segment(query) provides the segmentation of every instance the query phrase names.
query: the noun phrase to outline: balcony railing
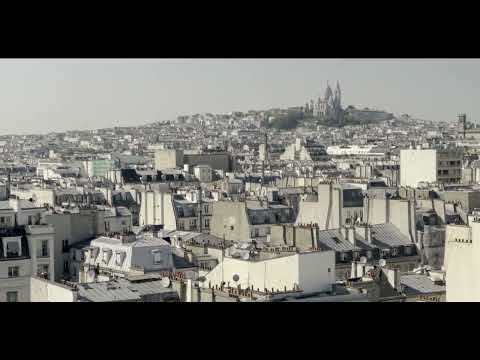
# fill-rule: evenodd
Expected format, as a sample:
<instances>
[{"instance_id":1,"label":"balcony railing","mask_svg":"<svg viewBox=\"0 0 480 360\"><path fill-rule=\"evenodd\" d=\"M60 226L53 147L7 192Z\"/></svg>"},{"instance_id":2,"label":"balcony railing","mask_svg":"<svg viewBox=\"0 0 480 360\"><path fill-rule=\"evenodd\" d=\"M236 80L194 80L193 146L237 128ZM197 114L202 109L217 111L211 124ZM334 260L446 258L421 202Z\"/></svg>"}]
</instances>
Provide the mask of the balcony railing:
<instances>
[{"instance_id":1,"label":"balcony railing","mask_svg":"<svg viewBox=\"0 0 480 360\"><path fill-rule=\"evenodd\" d=\"M25 228L22 226L15 226L13 227L6 227L0 228L0 237L12 237L21 236L25 234Z\"/></svg>"}]
</instances>

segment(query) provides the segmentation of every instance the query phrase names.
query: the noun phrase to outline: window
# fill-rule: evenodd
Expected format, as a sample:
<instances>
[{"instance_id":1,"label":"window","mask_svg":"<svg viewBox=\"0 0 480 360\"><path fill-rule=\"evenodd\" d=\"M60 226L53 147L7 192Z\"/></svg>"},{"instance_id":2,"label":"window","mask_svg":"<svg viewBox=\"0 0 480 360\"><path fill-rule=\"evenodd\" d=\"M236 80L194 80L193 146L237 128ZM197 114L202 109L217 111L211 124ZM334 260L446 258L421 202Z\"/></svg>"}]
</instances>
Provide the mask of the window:
<instances>
[{"instance_id":1,"label":"window","mask_svg":"<svg viewBox=\"0 0 480 360\"><path fill-rule=\"evenodd\" d=\"M162 265L163 263L163 259L162 254L160 250L155 250L152 252L153 256L153 261L155 265Z\"/></svg>"},{"instance_id":2,"label":"window","mask_svg":"<svg viewBox=\"0 0 480 360\"><path fill-rule=\"evenodd\" d=\"M331 268L329 266L328 271L328 273L331 273Z\"/></svg>"},{"instance_id":3,"label":"window","mask_svg":"<svg viewBox=\"0 0 480 360\"><path fill-rule=\"evenodd\" d=\"M190 223L190 227L192 228L196 228L197 224L197 219L192 219Z\"/></svg>"},{"instance_id":4,"label":"window","mask_svg":"<svg viewBox=\"0 0 480 360\"><path fill-rule=\"evenodd\" d=\"M204 205L204 214L208 214L208 205Z\"/></svg>"},{"instance_id":5,"label":"window","mask_svg":"<svg viewBox=\"0 0 480 360\"><path fill-rule=\"evenodd\" d=\"M69 245L69 241L67 240L63 240L62 243L62 247L63 251L66 251Z\"/></svg>"},{"instance_id":6,"label":"window","mask_svg":"<svg viewBox=\"0 0 480 360\"><path fill-rule=\"evenodd\" d=\"M49 271L49 265L47 264L39 264L37 270L37 276L42 277L46 279L50 278L49 277L48 273Z\"/></svg>"},{"instance_id":7,"label":"window","mask_svg":"<svg viewBox=\"0 0 480 360\"><path fill-rule=\"evenodd\" d=\"M8 277L10 278L14 278L19 276L19 268L18 266L8 267Z\"/></svg>"},{"instance_id":8,"label":"window","mask_svg":"<svg viewBox=\"0 0 480 360\"><path fill-rule=\"evenodd\" d=\"M68 260L65 260L64 263L64 273L69 273L69 264Z\"/></svg>"},{"instance_id":9,"label":"window","mask_svg":"<svg viewBox=\"0 0 480 360\"><path fill-rule=\"evenodd\" d=\"M28 216L28 225L33 225L33 216Z\"/></svg>"},{"instance_id":10,"label":"window","mask_svg":"<svg viewBox=\"0 0 480 360\"><path fill-rule=\"evenodd\" d=\"M105 264L108 264L109 261L112 253L112 250L108 249L104 249L103 252L103 259L102 259Z\"/></svg>"},{"instance_id":11,"label":"window","mask_svg":"<svg viewBox=\"0 0 480 360\"><path fill-rule=\"evenodd\" d=\"M11 241L7 242L7 257L16 257L20 256L20 250L19 245L17 241Z\"/></svg>"},{"instance_id":12,"label":"window","mask_svg":"<svg viewBox=\"0 0 480 360\"><path fill-rule=\"evenodd\" d=\"M116 265L118 266L122 266L125 256L125 253L121 251L117 251L116 254Z\"/></svg>"},{"instance_id":13,"label":"window","mask_svg":"<svg viewBox=\"0 0 480 360\"><path fill-rule=\"evenodd\" d=\"M184 223L181 221L179 221L178 224L178 229L180 230L184 230Z\"/></svg>"},{"instance_id":14,"label":"window","mask_svg":"<svg viewBox=\"0 0 480 360\"><path fill-rule=\"evenodd\" d=\"M47 257L49 256L48 247L48 240L42 240L41 247L41 256L43 257Z\"/></svg>"},{"instance_id":15,"label":"window","mask_svg":"<svg viewBox=\"0 0 480 360\"><path fill-rule=\"evenodd\" d=\"M206 228L209 228L209 220L210 219L206 218L204 223Z\"/></svg>"},{"instance_id":16,"label":"window","mask_svg":"<svg viewBox=\"0 0 480 360\"><path fill-rule=\"evenodd\" d=\"M260 229L256 228L254 230L254 235L255 239L257 237L259 237L259 230Z\"/></svg>"},{"instance_id":17,"label":"window","mask_svg":"<svg viewBox=\"0 0 480 360\"><path fill-rule=\"evenodd\" d=\"M6 301L9 302L18 302L18 292L16 291L8 291L6 295Z\"/></svg>"},{"instance_id":18,"label":"window","mask_svg":"<svg viewBox=\"0 0 480 360\"><path fill-rule=\"evenodd\" d=\"M92 247L90 251L90 257L91 259L96 260L97 257L99 253L99 248L97 247ZM75 256L75 252L74 250L74 254Z\"/></svg>"},{"instance_id":19,"label":"window","mask_svg":"<svg viewBox=\"0 0 480 360\"><path fill-rule=\"evenodd\" d=\"M347 189L343 190L343 207L362 207L363 205L363 199L362 190L360 189Z\"/></svg>"},{"instance_id":20,"label":"window","mask_svg":"<svg viewBox=\"0 0 480 360\"><path fill-rule=\"evenodd\" d=\"M10 226L10 217L0 217L0 228L4 228Z\"/></svg>"}]
</instances>

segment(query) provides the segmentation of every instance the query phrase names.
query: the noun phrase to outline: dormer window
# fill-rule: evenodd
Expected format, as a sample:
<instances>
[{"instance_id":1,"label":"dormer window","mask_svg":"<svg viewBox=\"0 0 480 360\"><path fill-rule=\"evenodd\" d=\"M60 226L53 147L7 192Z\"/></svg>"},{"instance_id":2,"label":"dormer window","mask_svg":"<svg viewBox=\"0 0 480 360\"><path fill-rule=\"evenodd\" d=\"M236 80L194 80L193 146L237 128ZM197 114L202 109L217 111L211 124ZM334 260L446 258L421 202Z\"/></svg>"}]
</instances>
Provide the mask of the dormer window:
<instances>
[{"instance_id":1,"label":"dormer window","mask_svg":"<svg viewBox=\"0 0 480 360\"><path fill-rule=\"evenodd\" d=\"M97 247L92 247L90 251L90 255L93 260L96 260L97 257L99 252L99 248Z\"/></svg>"},{"instance_id":2,"label":"dormer window","mask_svg":"<svg viewBox=\"0 0 480 360\"><path fill-rule=\"evenodd\" d=\"M21 256L21 253L20 240L11 240L6 242L6 251L7 257L17 257Z\"/></svg>"},{"instance_id":3,"label":"dormer window","mask_svg":"<svg viewBox=\"0 0 480 360\"><path fill-rule=\"evenodd\" d=\"M109 264L108 263L112 255L112 250L108 249L104 249L103 252L103 257L102 259L105 264Z\"/></svg>"},{"instance_id":4,"label":"dormer window","mask_svg":"<svg viewBox=\"0 0 480 360\"><path fill-rule=\"evenodd\" d=\"M122 266L123 263L125 258L125 252L121 251L117 251L116 254L115 262L117 266Z\"/></svg>"},{"instance_id":5,"label":"dormer window","mask_svg":"<svg viewBox=\"0 0 480 360\"><path fill-rule=\"evenodd\" d=\"M411 256L411 247L409 246L405 246L404 249L405 255L409 256L410 254Z\"/></svg>"},{"instance_id":6,"label":"dormer window","mask_svg":"<svg viewBox=\"0 0 480 360\"><path fill-rule=\"evenodd\" d=\"M0 228L6 228L11 226L11 218L7 216L7 217L2 216L1 218L0 216Z\"/></svg>"},{"instance_id":7,"label":"dormer window","mask_svg":"<svg viewBox=\"0 0 480 360\"><path fill-rule=\"evenodd\" d=\"M153 263L156 265L161 265L163 264L163 260L162 253L160 250L154 250L152 251L153 259Z\"/></svg>"}]
</instances>

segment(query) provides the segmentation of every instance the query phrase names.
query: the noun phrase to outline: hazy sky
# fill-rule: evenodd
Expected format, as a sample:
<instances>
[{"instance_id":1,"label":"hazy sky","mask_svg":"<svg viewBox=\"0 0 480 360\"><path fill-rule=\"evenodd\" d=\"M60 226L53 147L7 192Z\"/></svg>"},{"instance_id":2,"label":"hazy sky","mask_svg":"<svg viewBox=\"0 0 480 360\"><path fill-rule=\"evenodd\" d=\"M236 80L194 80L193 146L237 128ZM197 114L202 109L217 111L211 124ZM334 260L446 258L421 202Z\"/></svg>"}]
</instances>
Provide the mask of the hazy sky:
<instances>
[{"instance_id":1,"label":"hazy sky","mask_svg":"<svg viewBox=\"0 0 480 360\"><path fill-rule=\"evenodd\" d=\"M76 129L92 129L104 127L138 125L160 120L172 119L179 115L207 112L217 113L302 105L310 98L324 92L327 80L333 85L339 79L343 94L343 104L384 109L399 115L404 113L430 120L454 120L459 112L467 113L469 120L480 120L480 59L458 60L436 59L399 60L389 59L317 59L162 59L158 60L124 59L89 60L33 59L16 60L4 59L0 61L0 134L15 133L43 133Z\"/></svg>"}]
</instances>

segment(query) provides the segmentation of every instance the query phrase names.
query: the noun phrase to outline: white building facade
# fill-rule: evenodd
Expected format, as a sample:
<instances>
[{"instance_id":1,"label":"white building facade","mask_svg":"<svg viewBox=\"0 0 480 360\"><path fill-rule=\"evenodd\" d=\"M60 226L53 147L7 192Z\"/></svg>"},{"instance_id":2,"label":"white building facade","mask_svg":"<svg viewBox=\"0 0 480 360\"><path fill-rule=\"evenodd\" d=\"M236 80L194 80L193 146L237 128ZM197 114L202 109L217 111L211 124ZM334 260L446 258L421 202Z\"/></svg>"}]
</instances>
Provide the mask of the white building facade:
<instances>
[{"instance_id":1,"label":"white building facade","mask_svg":"<svg viewBox=\"0 0 480 360\"><path fill-rule=\"evenodd\" d=\"M42 218L45 208L36 208L27 202L18 200L0 202L0 302L26 302L30 300L30 276L37 276L48 279L54 279L54 239L55 231L53 226L43 224Z\"/></svg>"},{"instance_id":2,"label":"white building facade","mask_svg":"<svg viewBox=\"0 0 480 360\"><path fill-rule=\"evenodd\" d=\"M443 150L431 149L405 149L400 152L400 186L418 187L420 183L447 183L449 184L460 183L462 179L462 169L463 151L456 149Z\"/></svg>"}]
</instances>

